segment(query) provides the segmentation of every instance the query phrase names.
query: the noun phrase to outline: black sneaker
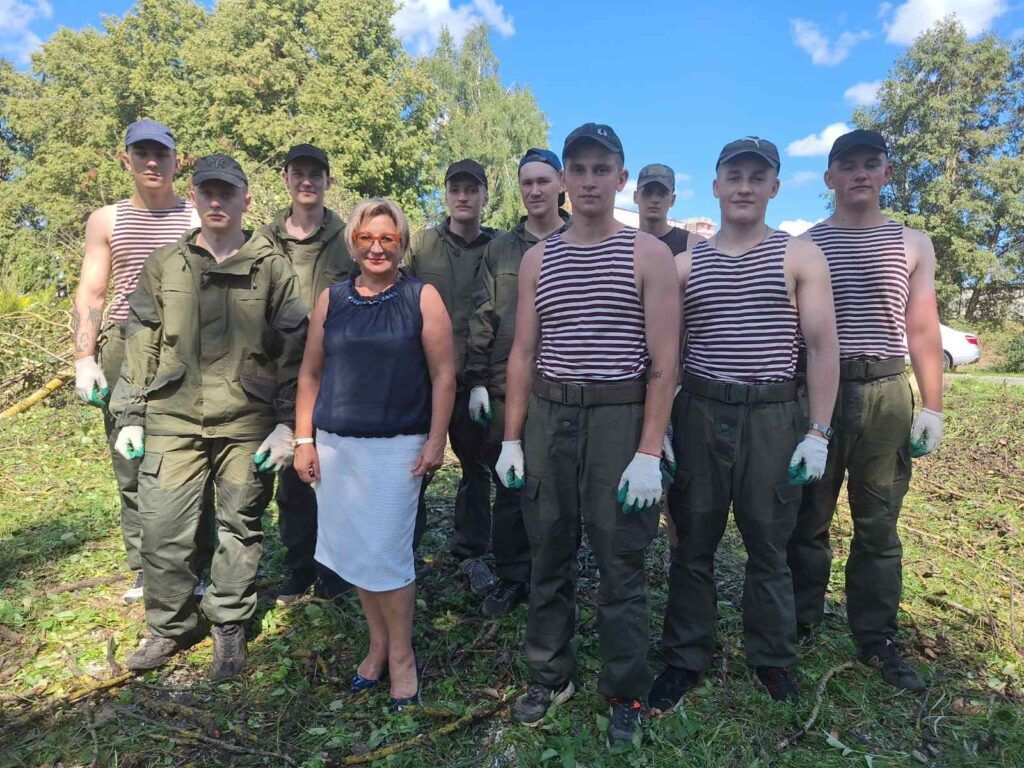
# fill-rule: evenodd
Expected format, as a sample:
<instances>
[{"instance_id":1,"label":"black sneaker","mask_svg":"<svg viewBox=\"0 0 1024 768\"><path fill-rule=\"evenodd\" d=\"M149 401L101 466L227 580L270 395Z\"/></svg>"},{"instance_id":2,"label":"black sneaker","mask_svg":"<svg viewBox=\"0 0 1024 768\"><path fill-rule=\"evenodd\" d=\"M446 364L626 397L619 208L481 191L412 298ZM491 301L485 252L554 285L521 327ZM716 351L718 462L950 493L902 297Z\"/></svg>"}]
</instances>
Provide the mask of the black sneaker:
<instances>
[{"instance_id":1,"label":"black sneaker","mask_svg":"<svg viewBox=\"0 0 1024 768\"><path fill-rule=\"evenodd\" d=\"M479 594L485 593L493 587L495 583L495 577L487 565L482 558L469 558L461 562L458 571L467 577L470 589L473 592Z\"/></svg>"},{"instance_id":2,"label":"black sneaker","mask_svg":"<svg viewBox=\"0 0 1024 768\"><path fill-rule=\"evenodd\" d=\"M315 580L315 575L311 573L293 573L281 589L275 601L276 605L285 606L290 605L296 601L306 593L313 584Z\"/></svg>"},{"instance_id":3,"label":"black sneaker","mask_svg":"<svg viewBox=\"0 0 1024 768\"><path fill-rule=\"evenodd\" d=\"M339 601L354 590L355 586L328 569L323 569L319 574L318 580L313 593L318 597L335 601Z\"/></svg>"},{"instance_id":4,"label":"black sneaker","mask_svg":"<svg viewBox=\"0 0 1024 768\"><path fill-rule=\"evenodd\" d=\"M782 667L760 666L755 669L756 675L766 689L773 700L778 701L785 701L794 704L800 702L800 693L798 688L789 668Z\"/></svg>"},{"instance_id":5,"label":"black sneaker","mask_svg":"<svg viewBox=\"0 0 1024 768\"><path fill-rule=\"evenodd\" d=\"M515 702L512 709L512 717L518 722L529 727L537 727L551 707L564 703L572 697L575 691L574 685L570 679L561 688L555 689L536 683L531 683L526 693Z\"/></svg>"},{"instance_id":6,"label":"black sneaker","mask_svg":"<svg viewBox=\"0 0 1024 768\"><path fill-rule=\"evenodd\" d=\"M609 748L621 743L632 743L637 728L639 724L642 706L640 701L621 698L610 698L610 722L606 742Z\"/></svg>"},{"instance_id":7,"label":"black sneaker","mask_svg":"<svg viewBox=\"0 0 1024 768\"><path fill-rule=\"evenodd\" d=\"M858 649L858 660L867 665L880 669L886 683L900 689L916 692L924 690L926 685L922 677L902 657L894 641L890 637L883 640L865 644Z\"/></svg>"},{"instance_id":8,"label":"black sneaker","mask_svg":"<svg viewBox=\"0 0 1024 768\"><path fill-rule=\"evenodd\" d=\"M519 604L526 600L529 594L529 584L525 582L513 581L499 579L489 592L482 606L482 614L489 617L499 616L510 612Z\"/></svg>"},{"instance_id":9,"label":"black sneaker","mask_svg":"<svg viewBox=\"0 0 1024 768\"><path fill-rule=\"evenodd\" d=\"M135 577L135 579L132 585L123 595L123 602L126 604L131 604L142 599L144 595L144 588L143 575L142 571L137 571Z\"/></svg>"},{"instance_id":10,"label":"black sneaker","mask_svg":"<svg viewBox=\"0 0 1024 768\"><path fill-rule=\"evenodd\" d=\"M238 624L223 624L214 626L211 633L213 641L213 658L209 674L209 679L214 682L220 682L237 676L245 666L247 658L245 633L243 627Z\"/></svg>"},{"instance_id":11,"label":"black sneaker","mask_svg":"<svg viewBox=\"0 0 1024 768\"><path fill-rule=\"evenodd\" d=\"M694 670L671 666L667 666L655 681L649 694L648 704L652 715L658 715L670 713L680 706L686 693L693 690L699 685L701 677L700 673Z\"/></svg>"}]
</instances>

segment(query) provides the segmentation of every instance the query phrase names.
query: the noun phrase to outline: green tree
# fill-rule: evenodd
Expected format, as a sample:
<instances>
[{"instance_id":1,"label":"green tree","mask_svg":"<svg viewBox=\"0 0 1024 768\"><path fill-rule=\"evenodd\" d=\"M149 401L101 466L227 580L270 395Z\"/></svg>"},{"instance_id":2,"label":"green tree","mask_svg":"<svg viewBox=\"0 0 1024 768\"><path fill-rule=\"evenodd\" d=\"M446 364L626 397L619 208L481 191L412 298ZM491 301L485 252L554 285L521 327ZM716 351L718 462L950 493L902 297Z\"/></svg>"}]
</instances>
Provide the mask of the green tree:
<instances>
[{"instance_id":1,"label":"green tree","mask_svg":"<svg viewBox=\"0 0 1024 768\"><path fill-rule=\"evenodd\" d=\"M878 104L855 112L853 121L860 127L877 129L887 137L895 167L892 183L883 191L883 203L891 215L930 234L935 245L938 263L937 286L942 312L961 314L971 321L996 320L1006 316L1024 285L1024 159L1021 155L1022 119L1024 115L1024 47L1014 47L992 34L970 41L963 27L950 17L923 34L895 64L880 89Z\"/></svg>"},{"instance_id":2,"label":"green tree","mask_svg":"<svg viewBox=\"0 0 1024 768\"><path fill-rule=\"evenodd\" d=\"M433 54L421 60L420 67L438 88L441 107L437 124L438 162L434 176L435 187L440 189L443 182L443 170L452 162L469 156L484 165L488 175L490 200L484 214L485 223L500 228L511 228L523 213L518 184L518 161L527 148L546 145L548 124L529 88L516 86L505 88L499 76L499 66L489 42L489 29L483 24L479 24L467 33L460 46L456 46L451 35L443 30ZM432 197L431 218L436 221L444 215L440 195Z\"/></svg>"}]
</instances>

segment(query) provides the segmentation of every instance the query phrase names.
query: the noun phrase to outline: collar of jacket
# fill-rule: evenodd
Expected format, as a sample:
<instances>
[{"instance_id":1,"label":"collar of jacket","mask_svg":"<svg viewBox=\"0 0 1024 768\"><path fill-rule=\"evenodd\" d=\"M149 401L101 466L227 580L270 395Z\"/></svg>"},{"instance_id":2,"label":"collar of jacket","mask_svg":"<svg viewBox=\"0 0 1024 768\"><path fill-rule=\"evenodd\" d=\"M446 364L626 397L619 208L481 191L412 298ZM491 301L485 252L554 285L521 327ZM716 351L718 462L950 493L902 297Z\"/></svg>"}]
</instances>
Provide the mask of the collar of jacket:
<instances>
[{"instance_id":1,"label":"collar of jacket","mask_svg":"<svg viewBox=\"0 0 1024 768\"><path fill-rule=\"evenodd\" d=\"M263 260L268 255L256 246L259 236L248 230L245 231L247 239L236 253L223 261L218 263L209 252L199 246L195 242L200 230L198 228L188 232L183 240L185 249L200 257L205 256L210 257L201 260L202 269L201 280L201 285L205 286L209 275L215 274L236 275L249 275L258 262Z\"/></svg>"},{"instance_id":2,"label":"collar of jacket","mask_svg":"<svg viewBox=\"0 0 1024 768\"><path fill-rule=\"evenodd\" d=\"M538 243L539 239L526 229L527 216L522 216L513 231L516 233L517 237L525 243L532 245ZM563 226L551 234L557 234L565 231L571 224L571 215L563 209L559 207L558 214L563 222Z\"/></svg>"},{"instance_id":3,"label":"collar of jacket","mask_svg":"<svg viewBox=\"0 0 1024 768\"><path fill-rule=\"evenodd\" d=\"M467 243L462 237L455 234L450 230L450 217L446 217L443 223L436 226L435 229L441 238L455 248L464 249L482 246L486 244L498 234L498 230L489 227L481 226L481 231L477 238L471 243Z\"/></svg>"},{"instance_id":4,"label":"collar of jacket","mask_svg":"<svg viewBox=\"0 0 1024 768\"><path fill-rule=\"evenodd\" d=\"M268 227L276 239L283 240L287 239L302 243L318 240L326 243L345 230L345 222L334 212L330 209L325 207L323 221L320 227L306 238L299 240L288 232L285 222L291 216L293 209L292 205L278 211Z\"/></svg>"}]
</instances>

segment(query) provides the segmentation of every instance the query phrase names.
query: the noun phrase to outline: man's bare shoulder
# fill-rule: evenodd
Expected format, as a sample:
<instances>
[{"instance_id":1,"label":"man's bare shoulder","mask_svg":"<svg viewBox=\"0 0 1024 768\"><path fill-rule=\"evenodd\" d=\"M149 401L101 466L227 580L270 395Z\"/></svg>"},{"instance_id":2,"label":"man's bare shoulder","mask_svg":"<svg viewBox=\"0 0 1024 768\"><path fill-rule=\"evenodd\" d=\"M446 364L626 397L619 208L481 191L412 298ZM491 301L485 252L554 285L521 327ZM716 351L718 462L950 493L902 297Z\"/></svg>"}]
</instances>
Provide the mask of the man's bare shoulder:
<instances>
[{"instance_id":1,"label":"man's bare shoulder","mask_svg":"<svg viewBox=\"0 0 1024 768\"><path fill-rule=\"evenodd\" d=\"M692 247L701 242L706 242L708 238L698 233L694 232L688 232L687 245L688 249L692 249Z\"/></svg>"},{"instance_id":2,"label":"man's bare shoulder","mask_svg":"<svg viewBox=\"0 0 1024 768\"><path fill-rule=\"evenodd\" d=\"M656 237L648 233L637 230L634 248L635 259L639 261L660 260L667 258L671 260L672 256L670 248L664 243Z\"/></svg>"},{"instance_id":3,"label":"man's bare shoulder","mask_svg":"<svg viewBox=\"0 0 1024 768\"><path fill-rule=\"evenodd\" d=\"M93 211L88 218L86 227L88 235L99 236L104 236L107 240L112 233L116 220L116 216L117 208L116 204L110 204L99 208Z\"/></svg>"}]
</instances>

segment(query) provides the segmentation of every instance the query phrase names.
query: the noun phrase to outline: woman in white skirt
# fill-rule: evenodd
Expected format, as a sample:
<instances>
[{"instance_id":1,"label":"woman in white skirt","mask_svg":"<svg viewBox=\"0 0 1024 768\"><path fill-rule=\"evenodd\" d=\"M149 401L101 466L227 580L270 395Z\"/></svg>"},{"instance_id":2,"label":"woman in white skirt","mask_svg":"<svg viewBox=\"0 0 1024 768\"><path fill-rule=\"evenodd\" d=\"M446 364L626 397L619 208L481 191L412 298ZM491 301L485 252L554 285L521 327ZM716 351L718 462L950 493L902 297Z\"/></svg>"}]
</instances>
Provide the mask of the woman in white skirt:
<instances>
[{"instance_id":1,"label":"woman in white skirt","mask_svg":"<svg viewBox=\"0 0 1024 768\"><path fill-rule=\"evenodd\" d=\"M352 213L345 234L361 275L329 287L318 298L311 316L296 398L296 449L294 466L300 478L317 485L318 527L315 560L356 586L369 627L370 647L350 683L353 692L376 685L386 670L389 674L393 712L418 701L419 683L412 643L415 579L412 543L421 478L440 467L456 389L451 323L439 294L432 286L398 272L409 238L407 219L392 201L373 199L360 203Z\"/></svg>"}]
</instances>

